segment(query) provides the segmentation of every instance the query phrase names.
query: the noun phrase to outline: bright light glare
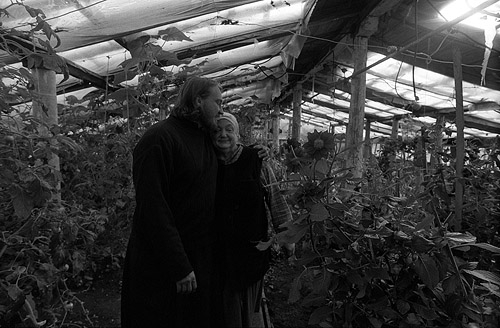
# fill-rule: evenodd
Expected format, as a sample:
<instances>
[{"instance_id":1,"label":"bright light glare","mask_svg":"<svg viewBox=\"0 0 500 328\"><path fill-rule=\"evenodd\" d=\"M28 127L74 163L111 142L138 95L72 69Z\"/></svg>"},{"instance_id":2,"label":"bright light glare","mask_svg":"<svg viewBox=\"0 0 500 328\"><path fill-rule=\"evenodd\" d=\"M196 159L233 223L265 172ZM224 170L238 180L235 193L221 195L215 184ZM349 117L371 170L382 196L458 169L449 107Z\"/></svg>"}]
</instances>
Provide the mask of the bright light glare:
<instances>
[{"instance_id":1,"label":"bright light glare","mask_svg":"<svg viewBox=\"0 0 500 328\"><path fill-rule=\"evenodd\" d=\"M469 0L456 0L445 7L440 11L443 16L449 21L450 21L464 14L484 2L485 1ZM494 19L490 19L489 15L480 14L482 13L477 13L464 20L460 22L480 29L485 29L488 24L494 23ZM488 10L488 8L485 9Z\"/></svg>"}]
</instances>

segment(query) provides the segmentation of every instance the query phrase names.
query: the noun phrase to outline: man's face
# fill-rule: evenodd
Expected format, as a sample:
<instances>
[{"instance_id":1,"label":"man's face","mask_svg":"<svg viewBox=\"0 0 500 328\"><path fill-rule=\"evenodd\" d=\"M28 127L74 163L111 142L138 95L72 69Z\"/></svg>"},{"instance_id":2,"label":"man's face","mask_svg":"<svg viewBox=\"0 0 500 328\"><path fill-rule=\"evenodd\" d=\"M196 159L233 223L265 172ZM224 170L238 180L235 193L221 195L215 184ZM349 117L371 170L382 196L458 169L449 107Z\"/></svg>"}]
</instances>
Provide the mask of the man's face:
<instances>
[{"instance_id":1,"label":"man's face","mask_svg":"<svg viewBox=\"0 0 500 328\"><path fill-rule=\"evenodd\" d=\"M202 124L211 129L216 129L217 125L215 120L216 116L222 113L221 104L222 106L222 97L220 89L215 86L210 89L209 95L205 98L199 98L198 103L199 101L199 107L201 114Z\"/></svg>"},{"instance_id":2,"label":"man's face","mask_svg":"<svg viewBox=\"0 0 500 328\"><path fill-rule=\"evenodd\" d=\"M217 128L216 132L214 136L214 142L217 149L223 152L226 151L230 151L236 149L238 137L236 133L235 128L231 122L225 119L220 119L217 123Z\"/></svg>"}]
</instances>

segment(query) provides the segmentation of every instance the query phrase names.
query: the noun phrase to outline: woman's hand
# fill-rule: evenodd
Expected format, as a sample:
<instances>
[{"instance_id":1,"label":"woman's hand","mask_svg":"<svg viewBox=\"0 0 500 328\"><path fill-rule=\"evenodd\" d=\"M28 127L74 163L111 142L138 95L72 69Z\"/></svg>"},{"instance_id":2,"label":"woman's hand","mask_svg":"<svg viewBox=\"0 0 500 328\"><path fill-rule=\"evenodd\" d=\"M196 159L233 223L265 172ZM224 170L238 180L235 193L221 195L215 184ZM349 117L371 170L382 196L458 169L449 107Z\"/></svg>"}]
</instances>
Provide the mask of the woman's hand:
<instances>
[{"instance_id":1,"label":"woman's hand","mask_svg":"<svg viewBox=\"0 0 500 328\"><path fill-rule=\"evenodd\" d=\"M269 160L270 158L270 148L264 145L260 144L257 144L253 146L253 147L259 150L258 153L259 158L260 158L263 160Z\"/></svg>"}]
</instances>

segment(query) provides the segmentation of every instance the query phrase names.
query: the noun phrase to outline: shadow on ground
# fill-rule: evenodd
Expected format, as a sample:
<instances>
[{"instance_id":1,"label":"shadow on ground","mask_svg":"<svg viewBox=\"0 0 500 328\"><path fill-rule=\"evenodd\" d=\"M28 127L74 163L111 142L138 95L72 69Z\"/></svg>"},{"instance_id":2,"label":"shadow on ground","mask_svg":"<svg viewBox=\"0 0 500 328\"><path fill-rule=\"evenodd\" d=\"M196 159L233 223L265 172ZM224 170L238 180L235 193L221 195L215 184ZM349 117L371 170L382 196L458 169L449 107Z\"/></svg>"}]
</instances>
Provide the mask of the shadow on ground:
<instances>
[{"instance_id":1,"label":"shadow on ground","mask_svg":"<svg viewBox=\"0 0 500 328\"><path fill-rule=\"evenodd\" d=\"M66 318L65 323L69 324L73 327L98 327L107 328L120 327L120 294L121 272L115 271L104 275L95 279L92 285L88 289L76 292L75 295L78 300L74 305L74 309L70 315ZM288 299L290 286L293 280L299 273L301 269L288 264L286 259L280 257L274 260L265 278L265 291L270 319L274 328L280 328L307 327L310 311L301 307L300 304L289 304Z\"/></svg>"}]
</instances>

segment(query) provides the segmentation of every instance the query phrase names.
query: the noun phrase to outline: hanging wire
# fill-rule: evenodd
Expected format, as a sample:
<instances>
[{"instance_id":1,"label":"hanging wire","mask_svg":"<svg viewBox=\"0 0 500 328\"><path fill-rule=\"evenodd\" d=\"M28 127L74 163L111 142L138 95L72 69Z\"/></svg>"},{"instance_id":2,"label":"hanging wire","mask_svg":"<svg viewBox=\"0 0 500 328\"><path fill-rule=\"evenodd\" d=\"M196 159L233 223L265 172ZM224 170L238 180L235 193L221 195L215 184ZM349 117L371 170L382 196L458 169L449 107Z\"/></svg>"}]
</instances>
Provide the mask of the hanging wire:
<instances>
[{"instance_id":1,"label":"hanging wire","mask_svg":"<svg viewBox=\"0 0 500 328\"><path fill-rule=\"evenodd\" d=\"M268 78L275 80L279 80L280 79L287 74L286 69L284 73L277 77L269 75L263 70L261 66L258 66L258 67L263 74Z\"/></svg>"},{"instance_id":2,"label":"hanging wire","mask_svg":"<svg viewBox=\"0 0 500 328\"><path fill-rule=\"evenodd\" d=\"M398 97L399 97L404 100L409 101L409 100L404 97L403 96L399 94L397 87L399 75L401 71L403 63L403 61L400 61L400 63L398 71L394 80L394 90Z\"/></svg>"},{"instance_id":3,"label":"hanging wire","mask_svg":"<svg viewBox=\"0 0 500 328\"><path fill-rule=\"evenodd\" d=\"M43 19L46 21L47 21L55 19L66 16L72 13L85 10L86 9L96 5L103 2L108 1L106 0L101 0L86 6L81 7L74 10L69 11L60 15L48 18ZM13 26L14 29L22 27L31 25L31 23L24 23L26 24L21 24L14 27Z\"/></svg>"},{"instance_id":4,"label":"hanging wire","mask_svg":"<svg viewBox=\"0 0 500 328\"><path fill-rule=\"evenodd\" d=\"M448 61L431 58L428 54L420 52L417 55L419 59L423 59L432 61L433 62L445 64L453 64L453 62L452 61ZM480 65L466 64L462 64L462 66L472 68L482 68L482 66ZM410 51L406 52L402 52L401 54L405 56L409 56L413 57L414 53ZM496 71L500 72L500 68L488 67L488 70Z\"/></svg>"},{"instance_id":5,"label":"hanging wire","mask_svg":"<svg viewBox=\"0 0 500 328\"><path fill-rule=\"evenodd\" d=\"M448 37L450 34L451 36L451 31L449 31L443 39L438 46L432 53L428 55L430 60L431 61L432 61L432 57L440 50L445 41ZM429 41L431 40L429 39L428 39Z\"/></svg>"}]
</instances>

